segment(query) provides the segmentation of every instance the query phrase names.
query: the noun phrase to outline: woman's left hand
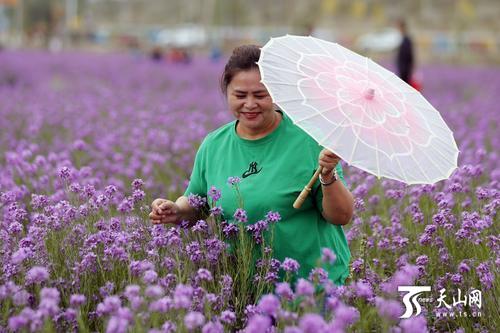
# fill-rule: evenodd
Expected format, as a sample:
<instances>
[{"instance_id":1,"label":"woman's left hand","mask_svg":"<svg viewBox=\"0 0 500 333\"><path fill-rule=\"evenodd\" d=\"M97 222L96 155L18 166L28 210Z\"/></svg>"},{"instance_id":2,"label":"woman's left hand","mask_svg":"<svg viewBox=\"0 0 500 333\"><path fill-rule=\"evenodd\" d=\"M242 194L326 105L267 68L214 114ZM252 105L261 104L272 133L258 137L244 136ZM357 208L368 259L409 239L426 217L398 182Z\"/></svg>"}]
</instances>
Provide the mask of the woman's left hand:
<instances>
[{"instance_id":1,"label":"woman's left hand","mask_svg":"<svg viewBox=\"0 0 500 333\"><path fill-rule=\"evenodd\" d=\"M331 173L333 169L337 166L338 162L341 160L340 157L335 154L329 150L325 148L320 152L319 159L319 165L323 167L321 171L322 175L327 175Z\"/></svg>"}]
</instances>

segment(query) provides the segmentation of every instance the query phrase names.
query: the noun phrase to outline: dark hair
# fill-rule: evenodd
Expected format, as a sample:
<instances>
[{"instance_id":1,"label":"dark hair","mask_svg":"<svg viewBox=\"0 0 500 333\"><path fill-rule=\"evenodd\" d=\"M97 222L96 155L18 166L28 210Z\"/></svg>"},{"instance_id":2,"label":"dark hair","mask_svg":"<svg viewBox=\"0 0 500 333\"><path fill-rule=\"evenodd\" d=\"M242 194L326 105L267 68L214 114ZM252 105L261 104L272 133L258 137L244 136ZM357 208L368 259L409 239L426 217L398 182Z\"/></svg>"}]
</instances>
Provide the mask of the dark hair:
<instances>
[{"instance_id":1,"label":"dark hair","mask_svg":"<svg viewBox=\"0 0 500 333\"><path fill-rule=\"evenodd\" d=\"M224 95L227 93L227 87L232 80L235 74L239 72L254 69L258 69L258 65L255 63L259 60L260 54L260 46L256 45L242 45L234 49L232 54L225 66L223 73L220 80L220 86L221 90Z\"/></svg>"}]
</instances>

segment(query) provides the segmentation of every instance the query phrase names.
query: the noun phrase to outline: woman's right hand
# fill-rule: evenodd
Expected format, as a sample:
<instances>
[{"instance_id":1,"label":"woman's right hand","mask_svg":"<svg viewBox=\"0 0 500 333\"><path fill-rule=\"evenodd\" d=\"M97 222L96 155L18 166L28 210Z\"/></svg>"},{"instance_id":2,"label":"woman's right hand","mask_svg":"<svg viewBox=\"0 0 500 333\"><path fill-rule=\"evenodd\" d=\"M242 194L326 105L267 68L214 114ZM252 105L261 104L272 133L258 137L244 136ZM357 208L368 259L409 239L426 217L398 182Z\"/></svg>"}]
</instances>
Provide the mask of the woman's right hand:
<instances>
[{"instance_id":1,"label":"woman's right hand","mask_svg":"<svg viewBox=\"0 0 500 333\"><path fill-rule=\"evenodd\" d=\"M149 216L150 219L153 224L167 224L171 223L174 224L178 224L180 220L180 211L179 207L175 202L165 199L157 198L152 203L152 210Z\"/></svg>"}]
</instances>

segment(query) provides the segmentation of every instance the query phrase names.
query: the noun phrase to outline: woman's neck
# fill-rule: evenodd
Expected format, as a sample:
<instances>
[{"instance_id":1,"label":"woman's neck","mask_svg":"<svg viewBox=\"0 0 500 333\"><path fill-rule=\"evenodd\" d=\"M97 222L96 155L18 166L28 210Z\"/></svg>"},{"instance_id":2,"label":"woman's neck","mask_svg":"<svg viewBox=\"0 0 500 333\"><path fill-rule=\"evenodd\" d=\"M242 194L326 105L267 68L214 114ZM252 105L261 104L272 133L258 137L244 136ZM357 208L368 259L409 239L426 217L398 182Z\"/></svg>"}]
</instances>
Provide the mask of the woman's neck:
<instances>
[{"instance_id":1,"label":"woman's neck","mask_svg":"<svg viewBox=\"0 0 500 333\"><path fill-rule=\"evenodd\" d=\"M243 128L237 124L236 128L236 132L241 138L249 140L256 140L266 136L275 130L279 125L283 116L279 112L275 111L273 120L268 126L261 128L255 129L247 128Z\"/></svg>"}]
</instances>

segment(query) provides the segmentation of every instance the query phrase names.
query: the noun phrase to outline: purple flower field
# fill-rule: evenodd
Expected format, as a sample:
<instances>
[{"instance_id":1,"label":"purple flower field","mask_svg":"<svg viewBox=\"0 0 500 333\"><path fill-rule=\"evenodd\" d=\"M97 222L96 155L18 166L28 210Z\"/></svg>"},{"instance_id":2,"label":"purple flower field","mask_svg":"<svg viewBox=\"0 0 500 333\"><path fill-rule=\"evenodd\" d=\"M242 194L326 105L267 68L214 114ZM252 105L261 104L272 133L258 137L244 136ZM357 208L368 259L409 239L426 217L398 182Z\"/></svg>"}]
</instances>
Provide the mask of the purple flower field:
<instances>
[{"instance_id":1,"label":"purple flower field","mask_svg":"<svg viewBox=\"0 0 500 333\"><path fill-rule=\"evenodd\" d=\"M149 205L156 196L175 198L184 191L198 145L207 133L232 119L217 86L223 64L197 58L192 64L159 64L125 55L61 54L2 52L0 62L0 332L232 332L395 332L495 332L500 325L499 297L500 237L497 212L500 205L500 138L498 131L500 112L496 98L500 89L500 68L430 66L422 68L424 95L440 112L453 132L460 150L459 167L448 180L432 185L404 185L395 181L381 180L344 164L345 178L356 199L355 218L345 228L352 254L351 273L345 286L333 286L322 267L333 263L337 256L326 248L318 257L318 267L311 272L309 279L294 279L299 264L291 257L282 262L274 260L267 240L275 223L283 223L278 212L270 212L259 221L248 221L245 210L238 210L234 217L238 224L224 223L217 205L221 193L215 187L207 194L212 216L191 226L154 226L148 221ZM431 288L413 299L413 315L400 319L406 309L399 286L427 286ZM231 177L227 185L238 191L238 179ZM204 204L203 198L190 197L192 205ZM255 252L261 253L255 266L251 261Z\"/></svg>"}]
</instances>

